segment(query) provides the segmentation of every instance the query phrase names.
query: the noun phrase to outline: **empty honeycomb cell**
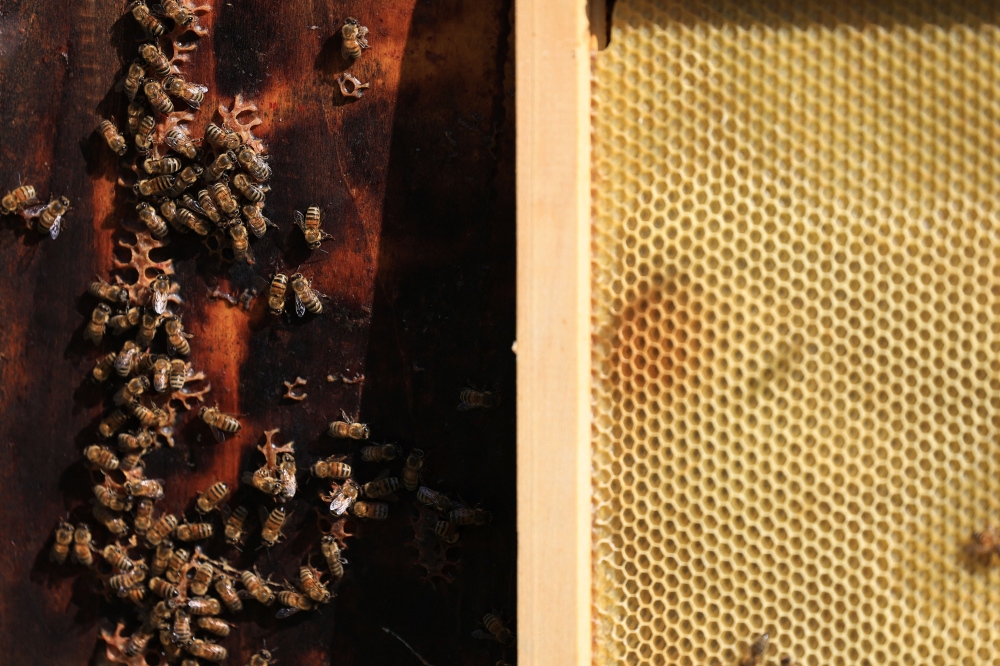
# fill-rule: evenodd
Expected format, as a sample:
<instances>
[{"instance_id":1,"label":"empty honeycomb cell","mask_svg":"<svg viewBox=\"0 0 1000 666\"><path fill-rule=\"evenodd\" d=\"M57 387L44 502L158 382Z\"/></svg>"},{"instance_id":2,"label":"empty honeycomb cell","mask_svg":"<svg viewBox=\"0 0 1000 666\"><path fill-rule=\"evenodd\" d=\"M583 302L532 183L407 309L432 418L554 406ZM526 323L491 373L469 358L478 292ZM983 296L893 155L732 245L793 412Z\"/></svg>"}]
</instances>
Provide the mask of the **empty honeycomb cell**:
<instances>
[{"instance_id":1,"label":"empty honeycomb cell","mask_svg":"<svg viewBox=\"0 0 1000 666\"><path fill-rule=\"evenodd\" d=\"M1000 664L1000 567L971 563L962 550L972 532L1000 522L1000 289L1000 9L992 2L792 0L617 0L610 48L594 55L592 101L593 630L595 664L735 664L759 632L771 633L770 665L787 653L806 666L872 664Z\"/></svg>"}]
</instances>

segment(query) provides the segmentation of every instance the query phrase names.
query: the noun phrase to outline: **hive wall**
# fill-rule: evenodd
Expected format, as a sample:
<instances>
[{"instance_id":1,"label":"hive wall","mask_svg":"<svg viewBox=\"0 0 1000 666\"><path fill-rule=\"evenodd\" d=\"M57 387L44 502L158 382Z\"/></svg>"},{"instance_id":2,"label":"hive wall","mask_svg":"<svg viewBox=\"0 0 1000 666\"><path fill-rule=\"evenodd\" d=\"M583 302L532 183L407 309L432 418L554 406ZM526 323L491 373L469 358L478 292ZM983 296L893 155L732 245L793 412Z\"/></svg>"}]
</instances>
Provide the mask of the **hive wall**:
<instances>
[{"instance_id":1,"label":"hive wall","mask_svg":"<svg viewBox=\"0 0 1000 666\"><path fill-rule=\"evenodd\" d=\"M593 455L594 655L597 664L733 664L764 630L772 635L767 664L788 653L804 664L1000 664L1000 567L971 562L962 549L972 531L1000 521L998 419L1000 240L998 233L998 15L990 3L790 1L681 2L618 0L610 47L595 56L593 94Z\"/></svg>"}]
</instances>

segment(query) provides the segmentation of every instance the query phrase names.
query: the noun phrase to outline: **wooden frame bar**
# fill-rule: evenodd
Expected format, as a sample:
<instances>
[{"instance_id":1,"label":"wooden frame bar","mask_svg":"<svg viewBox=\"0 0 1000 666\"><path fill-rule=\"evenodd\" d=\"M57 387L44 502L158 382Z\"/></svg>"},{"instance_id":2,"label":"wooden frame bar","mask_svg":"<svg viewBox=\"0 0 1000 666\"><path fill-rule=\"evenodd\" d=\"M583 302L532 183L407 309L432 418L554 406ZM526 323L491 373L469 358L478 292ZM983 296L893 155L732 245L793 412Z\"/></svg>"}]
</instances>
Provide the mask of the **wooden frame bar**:
<instances>
[{"instance_id":1,"label":"wooden frame bar","mask_svg":"<svg viewBox=\"0 0 1000 666\"><path fill-rule=\"evenodd\" d=\"M518 507L518 663L524 666L586 665L591 661L590 335L590 238L589 33L585 0L520 0L516 3L517 177L517 233Z\"/></svg>"}]
</instances>

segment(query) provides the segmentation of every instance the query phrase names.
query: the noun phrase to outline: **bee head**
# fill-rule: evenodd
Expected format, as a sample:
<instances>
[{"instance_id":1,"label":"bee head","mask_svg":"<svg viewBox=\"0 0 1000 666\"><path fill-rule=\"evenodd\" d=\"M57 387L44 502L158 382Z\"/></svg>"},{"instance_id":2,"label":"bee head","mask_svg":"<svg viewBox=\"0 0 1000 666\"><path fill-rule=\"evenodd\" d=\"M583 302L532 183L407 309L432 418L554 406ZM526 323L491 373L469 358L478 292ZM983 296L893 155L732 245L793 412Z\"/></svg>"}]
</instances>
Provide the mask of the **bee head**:
<instances>
[{"instance_id":1,"label":"bee head","mask_svg":"<svg viewBox=\"0 0 1000 666\"><path fill-rule=\"evenodd\" d=\"M103 303L100 303L97 305L97 309L104 313L109 314L110 314L111 310L111 309L107 304Z\"/></svg>"},{"instance_id":2,"label":"bee head","mask_svg":"<svg viewBox=\"0 0 1000 666\"><path fill-rule=\"evenodd\" d=\"M199 417L203 417L208 413L210 408L204 406L200 408L199 413Z\"/></svg>"}]
</instances>

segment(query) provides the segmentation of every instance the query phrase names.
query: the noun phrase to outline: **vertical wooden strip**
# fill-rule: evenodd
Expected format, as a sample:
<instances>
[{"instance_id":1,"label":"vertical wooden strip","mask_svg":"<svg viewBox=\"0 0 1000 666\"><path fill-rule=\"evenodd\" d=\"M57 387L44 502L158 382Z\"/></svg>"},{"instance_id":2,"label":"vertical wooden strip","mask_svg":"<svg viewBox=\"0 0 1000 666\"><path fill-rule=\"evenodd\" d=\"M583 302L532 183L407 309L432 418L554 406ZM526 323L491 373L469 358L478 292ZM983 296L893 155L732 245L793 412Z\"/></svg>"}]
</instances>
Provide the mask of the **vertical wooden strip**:
<instances>
[{"instance_id":1,"label":"vertical wooden strip","mask_svg":"<svg viewBox=\"0 0 1000 666\"><path fill-rule=\"evenodd\" d=\"M590 662L590 619L589 334L589 35L585 0L521 0L516 6L518 281L517 334L518 384L518 658L521 665L586 664Z\"/></svg>"}]
</instances>

